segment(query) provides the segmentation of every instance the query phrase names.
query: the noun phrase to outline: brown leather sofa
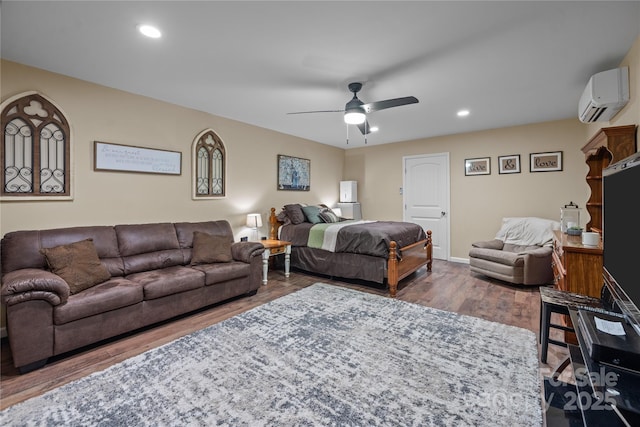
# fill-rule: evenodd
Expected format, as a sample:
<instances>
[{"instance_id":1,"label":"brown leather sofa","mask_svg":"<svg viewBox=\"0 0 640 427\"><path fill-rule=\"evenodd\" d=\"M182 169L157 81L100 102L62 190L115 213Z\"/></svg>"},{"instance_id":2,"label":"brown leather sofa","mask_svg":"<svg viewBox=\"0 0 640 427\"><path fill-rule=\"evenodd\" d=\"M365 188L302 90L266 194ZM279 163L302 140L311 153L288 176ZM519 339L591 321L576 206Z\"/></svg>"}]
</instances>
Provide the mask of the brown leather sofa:
<instances>
[{"instance_id":1,"label":"brown leather sofa","mask_svg":"<svg viewBox=\"0 0 640 427\"><path fill-rule=\"evenodd\" d=\"M49 357L57 355L241 295L254 294L262 284L262 244L255 242L233 242L233 234L228 221L191 222L79 227L32 231L19 231L7 233L1 240L2 298L6 308L8 337L15 366L23 373L45 365ZM110 279L72 294L66 281L50 271L48 261L41 249L67 245L92 238L99 261L108 271ZM232 257L229 262L200 263L192 265L194 231L228 240Z\"/></svg>"}]
</instances>

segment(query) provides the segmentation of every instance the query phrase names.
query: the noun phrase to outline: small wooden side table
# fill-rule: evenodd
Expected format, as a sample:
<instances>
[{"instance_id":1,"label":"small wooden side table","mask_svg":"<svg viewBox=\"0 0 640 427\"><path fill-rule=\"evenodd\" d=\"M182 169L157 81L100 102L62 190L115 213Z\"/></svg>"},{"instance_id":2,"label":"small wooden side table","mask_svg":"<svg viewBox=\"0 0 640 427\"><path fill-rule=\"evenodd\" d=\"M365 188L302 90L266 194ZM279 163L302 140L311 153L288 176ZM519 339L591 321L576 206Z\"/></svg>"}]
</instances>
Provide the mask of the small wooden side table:
<instances>
[{"instance_id":1,"label":"small wooden side table","mask_svg":"<svg viewBox=\"0 0 640 427\"><path fill-rule=\"evenodd\" d=\"M291 243L292 242L270 239L262 240L259 242L264 246L265 250L262 255L263 263L263 285L267 285L268 268L269 258L272 256L285 253L285 277L289 277L290 273L290 265Z\"/></svg>"}]
</instances>

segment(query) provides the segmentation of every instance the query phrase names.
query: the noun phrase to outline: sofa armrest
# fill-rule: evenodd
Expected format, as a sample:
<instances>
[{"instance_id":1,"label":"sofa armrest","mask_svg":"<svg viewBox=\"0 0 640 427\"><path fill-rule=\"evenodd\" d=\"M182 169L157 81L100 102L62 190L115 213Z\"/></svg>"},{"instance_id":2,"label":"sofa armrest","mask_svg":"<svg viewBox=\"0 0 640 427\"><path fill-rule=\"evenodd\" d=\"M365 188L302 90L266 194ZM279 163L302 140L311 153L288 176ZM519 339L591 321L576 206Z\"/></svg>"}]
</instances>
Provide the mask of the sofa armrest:
<instances>
[{"instance_id":1,"label":"sofa armrest","mask_svg":"<svg viewBox=\"0 0 640 427\"><path fill-rule=\"evenodd\" d=\"M264 247L261 243L255 242L234 242L231 247L232 255L234 260L249 263L251 262L251 258L257 256L261 256L264 251Z\"/></svg>"},{"instance_id":2,"label":"sofa armrest","mask_svg":"<svg viewBox=\"0 0 640 427\"><path fill-rule=\"evenodd\" d=\"M541 247L537 249L528 251L524 254L525 258L524 281L523 284L528 285L551 284L553 283L552 255L553 249L550 247Z\"/></svg>"},{"instance_id":3,"label":"sofa armrest","mask_svg":"<svg viewBox=\"0 0 640 427\"><path fill-rule=\"evenodd\" d=\"M534 249L529 249L520 253L523 255L528 255L531 257L541 258L545 258L550 257L553 250L552 248L547 246L548 247L538 247Z\"/></svg>"},{"instance_id":4,"label":"sofa armrest","mask_svg":"<svg viewBox=\"0 0 640 427\"><path fill-rule=\"evenodd\" d=\"M3 302L8 306L30 300L44 300L55 306L65 303L69 297L70 291L68 284L59 276L47 271L39 269L28 268L16 270L6 274L3 278L2 289L1 293Z\"/></svg>"},{"instance_id":5,"label":"sofa armrest","mask_svg":"<svg viewBox=\"0 0 640 427\"><path fill-rule=\"evenodd\" d=\"M472 243L473 248L474 247L481 248L498 250L502 250L504 246L504 242L502 240L496 239L492 239L494 240L486 241L480 241Z\"/></svg>"}]
</instances>

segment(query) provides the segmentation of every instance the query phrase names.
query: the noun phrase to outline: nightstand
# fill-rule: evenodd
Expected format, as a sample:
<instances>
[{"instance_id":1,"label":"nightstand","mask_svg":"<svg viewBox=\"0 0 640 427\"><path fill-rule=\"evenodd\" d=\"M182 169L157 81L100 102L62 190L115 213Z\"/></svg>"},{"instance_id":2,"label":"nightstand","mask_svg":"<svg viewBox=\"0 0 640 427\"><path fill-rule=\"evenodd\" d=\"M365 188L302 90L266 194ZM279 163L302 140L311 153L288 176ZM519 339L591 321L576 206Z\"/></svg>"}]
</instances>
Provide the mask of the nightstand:
<instances>
[{"instance_id":1,"label":"nightstand","mask_svg":"<svg viewBox=\"0 0 640 427\"><path fill-rule=\"evenodd\" d=\"M291 242L278 240L266 239L259 242L264 246L265 250L262 255L263 263L263 285L267 285L268 268L269 258L274 255L285 254L285 277L289 277L290 273L290 264Z\"/></svg>"}]
</instances>

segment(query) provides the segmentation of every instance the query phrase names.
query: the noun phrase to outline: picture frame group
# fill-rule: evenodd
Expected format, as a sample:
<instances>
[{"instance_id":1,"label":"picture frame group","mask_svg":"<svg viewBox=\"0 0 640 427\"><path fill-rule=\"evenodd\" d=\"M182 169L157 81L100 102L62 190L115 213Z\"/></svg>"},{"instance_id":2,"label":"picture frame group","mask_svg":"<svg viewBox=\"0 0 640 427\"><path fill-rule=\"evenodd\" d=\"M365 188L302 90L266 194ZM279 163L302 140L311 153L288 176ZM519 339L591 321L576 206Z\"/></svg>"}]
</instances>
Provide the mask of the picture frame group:
<instances>
[{"instance_id":1,"label":"picture frame group","mask_svg":"<svg viewBox=\"0 0 640 427\"><path fill-rule=\"evenodd\" d=\"M542 172L563 171L563 151L548 152L530 153L529 172ZM465 159L464 163L465 169L465 176L484 175L491 175L491 157L480 157ZM514 174L521 173L521 158L519 154L497 156L499 174Z\"/></svg>"}]
</instances>

